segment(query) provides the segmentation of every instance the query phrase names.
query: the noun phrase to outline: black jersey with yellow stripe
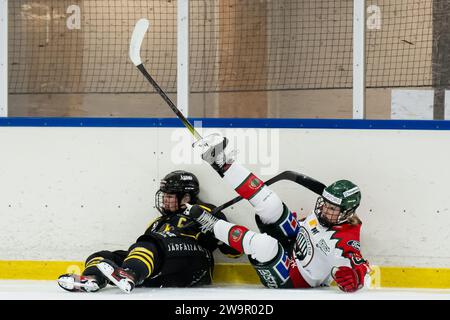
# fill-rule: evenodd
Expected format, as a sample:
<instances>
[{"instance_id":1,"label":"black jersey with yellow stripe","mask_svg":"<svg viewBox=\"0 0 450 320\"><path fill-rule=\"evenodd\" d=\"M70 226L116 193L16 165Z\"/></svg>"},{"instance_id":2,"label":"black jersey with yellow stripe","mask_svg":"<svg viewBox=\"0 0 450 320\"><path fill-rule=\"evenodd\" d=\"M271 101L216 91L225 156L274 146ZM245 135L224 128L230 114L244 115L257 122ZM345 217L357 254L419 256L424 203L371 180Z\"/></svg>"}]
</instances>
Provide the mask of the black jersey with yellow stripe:
<instances>
[{"instance_id":1,"label":"black jersey with yellow stripe","mask_svg":"<svg viewBox=\"0 0 450 320\"><path fill-rule=\"evenodd\" d=\"M172 236L181 237L192 238L199 242L198 244L212 252L218 248L224 254L232 258L242 256L239 252L218 240L214 236L211 232L203 233L200 230L200 225L194 220L182 214L175 214L169 214L159 217L154 221L150 225L145 232L145 234L150 234L155 232L162 233L168 233ZM206 212L211 212L216 206L206 203L200 202L198 203ZM226 220L225 215L220 211L213 214L220 219Z\"/></svg>"}]
</instances>

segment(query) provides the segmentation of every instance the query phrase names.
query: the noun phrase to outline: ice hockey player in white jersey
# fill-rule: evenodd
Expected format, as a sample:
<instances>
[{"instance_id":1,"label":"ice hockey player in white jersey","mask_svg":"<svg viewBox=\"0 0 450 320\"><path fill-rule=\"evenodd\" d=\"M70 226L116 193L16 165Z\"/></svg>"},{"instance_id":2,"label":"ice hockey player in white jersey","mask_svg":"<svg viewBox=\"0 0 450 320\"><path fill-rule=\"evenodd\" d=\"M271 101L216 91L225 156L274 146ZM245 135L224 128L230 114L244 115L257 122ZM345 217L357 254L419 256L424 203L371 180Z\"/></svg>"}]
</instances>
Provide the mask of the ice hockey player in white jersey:
<instances>
[{"instance_id":1,"label":"ice hockey player in white jersey","mask_svg":"<svg viewBox=\"0 0 450 320\"><path fill-rule=\"evenodd\" d=\"M232 188L255 208L257 225L261 233L254 232L243 226L224 221L204 212L198 205L191 206L184 212L199 223L205 232L212 231L217 239L246 254L264 286L271 288L307 288L323 286L329 286L334 278L338 287L345 292L353 292L363 287L370 270L369 263L362 257L360 249L360 234L361 222L355 212L360 203L361 193L358 187L348 180L339 180L325 188L322 195L318 198L315 210L304 219L298 220L296 214L289 209L274 192L252 173L224 153L228 139L218 135L211 135L196 143L202 150L202 158L211 165Z\"/></svg>"}]
</instances>

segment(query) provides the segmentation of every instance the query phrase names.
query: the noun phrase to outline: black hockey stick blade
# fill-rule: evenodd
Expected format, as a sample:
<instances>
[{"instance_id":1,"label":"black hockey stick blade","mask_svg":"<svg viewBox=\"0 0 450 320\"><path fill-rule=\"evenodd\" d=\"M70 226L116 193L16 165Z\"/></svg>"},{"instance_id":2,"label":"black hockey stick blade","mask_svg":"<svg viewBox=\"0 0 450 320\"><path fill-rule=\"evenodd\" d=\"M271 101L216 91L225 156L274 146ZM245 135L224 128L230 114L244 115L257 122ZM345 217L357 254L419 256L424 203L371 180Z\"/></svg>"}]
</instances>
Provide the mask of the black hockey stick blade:
<instances>
[{"instance_id":1,"label":"black hockey stick blade","mask_svg":"<svg viewBox=\"0 0 450 320\"><path fill-rule=\"evenodd\" d=\"M321 195L323 191L326 187L326 185L306 175L292 171L285 171L267 180L264 184L268 186L282 180L292 181L296 183L305 187L315 193ZM232 205L237 203L243 199L241 196L238 196L233 199L217 207L212 211L215 213L225 209Z\"/></svg>"}]
</instances>

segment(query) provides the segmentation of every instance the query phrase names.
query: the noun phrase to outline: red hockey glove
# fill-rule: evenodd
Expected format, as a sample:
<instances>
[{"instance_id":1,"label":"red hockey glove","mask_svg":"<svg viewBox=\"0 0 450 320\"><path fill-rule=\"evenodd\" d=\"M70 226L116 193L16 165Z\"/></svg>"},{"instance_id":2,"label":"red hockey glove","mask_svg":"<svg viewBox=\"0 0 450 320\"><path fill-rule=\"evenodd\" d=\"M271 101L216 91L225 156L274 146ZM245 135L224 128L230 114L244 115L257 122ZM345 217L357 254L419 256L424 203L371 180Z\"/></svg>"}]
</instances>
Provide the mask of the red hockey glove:
<instances>
[{"instance_id":1,"label":"red hockey glove","mask_svg":"<svg viewBox=\"0 0 450 320\"><path fill-rule=\"evenodd\" d=\"M343 266L339 267L333 267L331 274L336 283L341 290L345 292L354 292L362 287L362 284L355 270L349 267Z\"/></svg>"}]
</instances>

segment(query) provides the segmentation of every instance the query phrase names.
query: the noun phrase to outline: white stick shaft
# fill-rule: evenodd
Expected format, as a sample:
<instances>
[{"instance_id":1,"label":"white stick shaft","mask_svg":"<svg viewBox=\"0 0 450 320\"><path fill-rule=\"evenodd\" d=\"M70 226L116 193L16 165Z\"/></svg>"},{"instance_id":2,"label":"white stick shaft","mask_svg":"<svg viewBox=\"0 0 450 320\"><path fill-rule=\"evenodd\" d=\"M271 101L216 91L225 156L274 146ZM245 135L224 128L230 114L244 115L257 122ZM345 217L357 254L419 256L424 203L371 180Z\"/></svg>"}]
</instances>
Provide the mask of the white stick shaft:
<instances>
[{"instance_id":1,"label":"white stick shaft","mask_svg":"<svg viewBox=\"0 0 450 320\"><path fill-rule=\"evenodd\" d=\"M132 61L135 66L142 64L140 53L141 46L145 35L149 27L149 22L146 18L141 18L136 24L132 34L130 45L130 49L129 53L131 61Z\"/></svg>"}]
</instances>

